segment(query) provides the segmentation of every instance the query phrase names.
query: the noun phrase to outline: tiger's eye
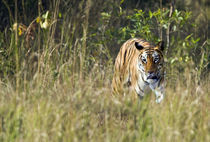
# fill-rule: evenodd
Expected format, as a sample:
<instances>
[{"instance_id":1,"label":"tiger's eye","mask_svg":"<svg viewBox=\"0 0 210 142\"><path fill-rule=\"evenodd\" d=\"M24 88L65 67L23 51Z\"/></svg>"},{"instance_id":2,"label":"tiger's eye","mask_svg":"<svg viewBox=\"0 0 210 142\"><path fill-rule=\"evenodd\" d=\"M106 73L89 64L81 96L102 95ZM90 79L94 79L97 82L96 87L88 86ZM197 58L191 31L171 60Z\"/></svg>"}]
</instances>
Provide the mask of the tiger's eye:
<instances>
[{"instance_id":1,"label":"tiger's eye","mask_svg":"<svg viewBox=\"0 0 210 142\"><path fill-rule=\"evenodd\" d=\"M142 62L145 63L147 62L146 58L142 57Z\"/></svg>"},{"instance_id":2,"label":"tiger's eye","mask_svg":"<svg viewBox=\"0 0 210 142\"><path fill-rule=\"evenodd\" d=\"M157 63L158 63L159 59L159 57L155 57L157 58L154 58L154 62Z\"/></svg>"}]
</instances>

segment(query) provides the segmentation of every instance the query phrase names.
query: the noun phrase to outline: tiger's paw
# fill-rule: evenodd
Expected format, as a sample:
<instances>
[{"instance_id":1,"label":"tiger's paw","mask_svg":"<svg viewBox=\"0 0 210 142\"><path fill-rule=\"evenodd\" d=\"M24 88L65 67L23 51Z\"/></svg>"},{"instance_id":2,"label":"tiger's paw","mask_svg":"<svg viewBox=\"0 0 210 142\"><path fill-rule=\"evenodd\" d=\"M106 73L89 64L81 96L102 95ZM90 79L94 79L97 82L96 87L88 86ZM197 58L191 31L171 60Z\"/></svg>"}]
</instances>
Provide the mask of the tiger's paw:
<instances>
[{"instance_id":1,"label":"tiger's paw","mask_svg":"<svg viewBox=\"0 0 210 142\"><path fill-rule=\"evenodd\" d=\"M162 94L160 97L159 95L156 99L156 103L158 103L159 105L160 101L161 103L164 97Z\"/></svg>"}]
</instances>

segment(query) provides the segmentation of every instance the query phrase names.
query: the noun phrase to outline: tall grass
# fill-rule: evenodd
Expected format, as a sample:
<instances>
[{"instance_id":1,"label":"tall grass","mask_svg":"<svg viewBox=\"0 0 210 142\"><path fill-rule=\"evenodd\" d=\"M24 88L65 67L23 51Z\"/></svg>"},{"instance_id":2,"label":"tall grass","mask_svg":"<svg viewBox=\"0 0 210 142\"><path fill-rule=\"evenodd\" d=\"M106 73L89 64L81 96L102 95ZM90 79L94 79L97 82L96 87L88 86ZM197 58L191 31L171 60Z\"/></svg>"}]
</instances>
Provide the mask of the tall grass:
<instances>
[{"instance_id":1,"label":"tall grass","mask_svg":"<svg viewBox=\"0 0 210 142\"><path fill-rule=\"evenodd\" d=\"M8 60L1 56L2 61L1 64L2 77L0 81L0 141L6 141L10 142L17 141L25 142L32 141L47 141L51 142L64 141L91 141L95 142L102 141L127 142L132 141L149 141L159 142L188 141L203 142L210 141L209 106L209 85L210 75L205 79L198 82L197 74L193 68L186 68L184 73L180 74L172 71L167 76L168 85L166 89L166 96L164 100L161 104L156 104L154 93L148 92L140 104L132 101L130 96L111 96L111 83L113 72L113 58L109 55L105 45L99 55L92 60L93 54L88 51L90 44L87 37L89 29L88 22L91 0L86 1L81 1L78 10L82 13L82 7L85 7L85 17L82 28L78 30L81 21L73 18L68 19L68 13L63 14L63 19L58 19L59 7L59 1L53 1L52 4L55 8L51 22L46 30L38 28L38 32L34 32L35 39L28 41L26 39L27 35L17 37L17 32L12 32L7 36L1 32L1 37L6 38L4 54L9 56ZM106 60L100 58L106 54ZM96 43L99 47L103 45Z\"/></svg>"},{"instance_id":2,"label":"tall grass","mask_svg":"<svg viewBox=\"0 0 210 142\"><path fill-rule=\"evenodd\" d=\"M129 96L121 98L120 96L111 97L111 92L110 85L111 75L103 75L96 69L89 74L86 79L81 82L77 76L66 75L61 71L62 75L65 79L61 81L59 80L53 80L51 75L46 75L36 81L34 80L27 83L27 87L17 95L15 89L9 83L5 84L2 82L0 88L0 141L89 141L164 141L201 141L205 142L210 140L209 131L209 95L208 82L203 82L200 88L192 83L186 84L180 80L176 85L175 90L167 86L166 93L166 97L161 104L156 104L154 94L150 93L144 99L140 105L133 102ZM111 74L111 73L104 69L105 74Z\"/></svg>"}]
</instances>

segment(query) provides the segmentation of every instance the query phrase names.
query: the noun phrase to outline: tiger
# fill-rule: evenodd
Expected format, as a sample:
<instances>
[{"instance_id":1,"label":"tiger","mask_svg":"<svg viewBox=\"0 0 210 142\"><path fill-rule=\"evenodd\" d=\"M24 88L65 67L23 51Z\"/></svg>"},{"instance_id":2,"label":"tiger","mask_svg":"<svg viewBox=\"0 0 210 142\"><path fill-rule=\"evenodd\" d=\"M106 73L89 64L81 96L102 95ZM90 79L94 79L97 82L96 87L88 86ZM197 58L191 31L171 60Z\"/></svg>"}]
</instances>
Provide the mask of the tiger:
<instances>
[{"instance_id":1,"label":"tiger","mask_svg":"<svg viewBox=\"0 0 210 142\"><path fill-rule=\"evenodd\" d=\"M122 46L115 60L114 69L114 73L112 81L112 89L115 95L116 94L122 94L126 95L125 91L127 87L131 93L132 91L135 96L135 98L140 98L137 100L142 100L144 96L144 94L145 88L149 88L155 93L156 99L156 103L160 103L164 98L165 92L164 90L165 86L164 76L165 72L164 65L164 58L163 54L164 46L164 42L162 41L159 42L155 45L141 38L134 38L127 40Z\"/></svg>"}]
</instances>

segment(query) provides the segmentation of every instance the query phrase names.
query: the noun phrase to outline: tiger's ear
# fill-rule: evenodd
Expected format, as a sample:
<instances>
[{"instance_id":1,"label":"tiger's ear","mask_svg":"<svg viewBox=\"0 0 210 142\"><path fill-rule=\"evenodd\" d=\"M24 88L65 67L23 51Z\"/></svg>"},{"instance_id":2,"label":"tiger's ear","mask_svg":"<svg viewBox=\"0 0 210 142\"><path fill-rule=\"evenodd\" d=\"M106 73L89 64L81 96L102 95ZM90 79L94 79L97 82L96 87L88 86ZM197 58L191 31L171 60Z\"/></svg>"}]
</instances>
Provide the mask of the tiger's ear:
<instances>
[{"instance_id":1,"label":"tiger's ear","mask_svg":"<svg viewBox=\"0 0 210 142\"><path fill-rule=\"evenodd\" d=\"M140 44L137 42L135 42L135 46L138 50L142 50L144 47Z\"/></svg>"},{"instance_id":2,"label":"tiger's ear","mask_svg":"<svg viewBox=\"0 0 210 142\"><path fill-rule=\"evenodd\" d=\"M158 41L157 48L162 51L164 50L164 41L160 41L159 43Z\"/></svg>"}]
</instances>

